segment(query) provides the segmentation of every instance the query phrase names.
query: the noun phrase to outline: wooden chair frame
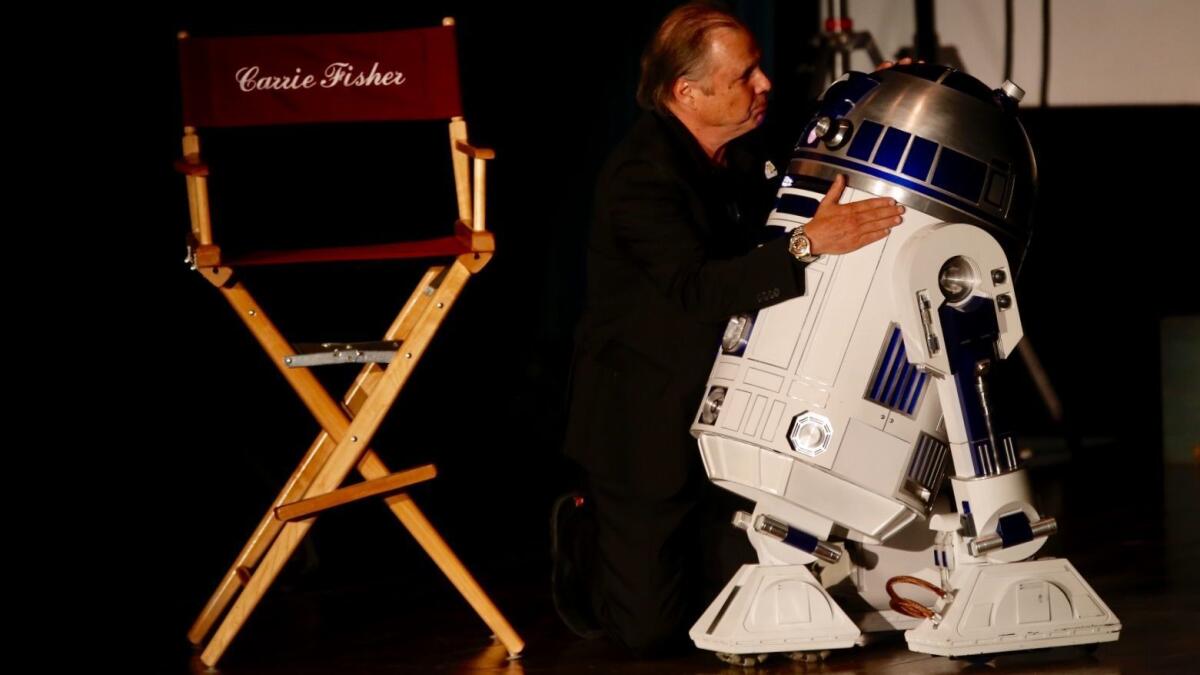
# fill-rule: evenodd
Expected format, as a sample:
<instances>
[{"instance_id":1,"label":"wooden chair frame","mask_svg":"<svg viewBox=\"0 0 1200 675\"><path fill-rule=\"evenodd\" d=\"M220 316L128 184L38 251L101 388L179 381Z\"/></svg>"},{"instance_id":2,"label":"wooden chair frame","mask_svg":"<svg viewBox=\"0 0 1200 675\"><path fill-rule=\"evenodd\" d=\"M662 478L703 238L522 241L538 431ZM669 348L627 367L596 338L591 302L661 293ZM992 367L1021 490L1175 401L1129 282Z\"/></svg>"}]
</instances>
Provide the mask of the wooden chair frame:
<instances>
[{"instance_id":1,"label":"wooden chair frame","mask_svg":"<svg viewBox=\"0 0 1200 675\"><path fill-rule=\"evenodd\" d=\"M308 369L288 367L295 352L236 274L237 261L223 261L220 249L214 242L207 187L208 168L200 159L200 139L194 127L185 127L182 143L183 157L176 165L186 178L191 224L188 255L193 268L222 294L322 428L191 627L187 638L201 650L200 661L214 667L310 528L319 513L339 505L381 495L387 505L514 658L524 650L522 640L404 489L437 475L433 464L393 473L369 446L375 433L469 279L487 265L494 253L494 239L485 226L486 164L495 152L469 144L465 119L456 116L449 121L449 138L458 211L454 234L461 250L450 263L430 265L382 339L400 343L386 369L377 363L366 364L340 402L333 399ZM355 469L364 481L341 487ZM442 22L452 27L452 18Z\"/></svg>"}]
</instances>

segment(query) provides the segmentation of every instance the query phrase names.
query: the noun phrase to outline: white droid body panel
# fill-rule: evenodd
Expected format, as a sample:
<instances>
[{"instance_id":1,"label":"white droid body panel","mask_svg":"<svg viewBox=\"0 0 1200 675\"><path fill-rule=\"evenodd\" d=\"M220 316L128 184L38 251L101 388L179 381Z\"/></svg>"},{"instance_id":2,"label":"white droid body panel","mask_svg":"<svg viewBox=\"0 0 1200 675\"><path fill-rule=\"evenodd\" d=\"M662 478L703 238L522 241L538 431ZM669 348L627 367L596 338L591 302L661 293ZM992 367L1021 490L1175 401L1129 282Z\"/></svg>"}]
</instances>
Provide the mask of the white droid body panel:
<instances>
[{"instance_id":1,"label":"white droid body panel","mask_svg":"<svg viewBox=\"0 0 1200 675\"><path fill-rule=\"evenodd\" d=\"M710 477L730 490L757 501L766 495L785 496L791 504L850 532L850 538L883 541L925 513L943 477L949 456L933 379L910 362L893 306L893 279L900 249L907 239L938 220L910 209L903 225L878 242L845 256L824 256L806 268L806 294L760 311L749 320L749 340L717 358L706 391L724 387L724 400L711 424L702 411L693 427ZM786 186L768 224L788 230L810 218L785 211L784 204L799 212L816 206L823 194ZM847 187L842 196L844 203L877 196Z\"/></svg>"}]
</instances>

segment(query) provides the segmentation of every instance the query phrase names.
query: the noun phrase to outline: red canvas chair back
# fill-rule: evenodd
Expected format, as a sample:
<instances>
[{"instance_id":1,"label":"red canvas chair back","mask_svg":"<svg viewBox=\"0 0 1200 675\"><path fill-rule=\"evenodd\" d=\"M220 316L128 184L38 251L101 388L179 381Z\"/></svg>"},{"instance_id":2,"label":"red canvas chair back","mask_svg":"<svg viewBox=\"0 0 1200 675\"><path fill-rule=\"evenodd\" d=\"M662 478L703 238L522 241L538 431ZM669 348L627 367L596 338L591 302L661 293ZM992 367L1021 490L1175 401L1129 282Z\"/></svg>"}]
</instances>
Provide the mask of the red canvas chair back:
<instances>
[{"instance_id":1,"label":"red canvas chair back","mask_svg":"<svg viewBox=\"0 0 1200 675\"><path fill-rule=\"evenodd\" d=\"M472 251L490 251L493 243L485 228L485 161L495 156L492 151L470 146L462 113L454 25L448 20L446 26L370 33L208 38L180 35L180 60L184 124L183 157L177 168L188 176L193 232L189 247L194 265L203 268L276 264L453 256ZM450 148L459 217L453 236L411 242L258 253L223 260L213 238L207 195L208 168L200 158L198 129L311 123L433 120L448 119Z\"/></svg>"},{"instance_id":2,"label":"red canvas chair back","mask_svg":"<svg viewBox=\"0 0 1200 675\"><path fill-rule=\"evenodd\" d=\"M196 128L331 122L449 119L462 116L454 26L432 28L351 34L244 37L188 38L180 40L184 124Z\"/></svg>"}]
</instances>

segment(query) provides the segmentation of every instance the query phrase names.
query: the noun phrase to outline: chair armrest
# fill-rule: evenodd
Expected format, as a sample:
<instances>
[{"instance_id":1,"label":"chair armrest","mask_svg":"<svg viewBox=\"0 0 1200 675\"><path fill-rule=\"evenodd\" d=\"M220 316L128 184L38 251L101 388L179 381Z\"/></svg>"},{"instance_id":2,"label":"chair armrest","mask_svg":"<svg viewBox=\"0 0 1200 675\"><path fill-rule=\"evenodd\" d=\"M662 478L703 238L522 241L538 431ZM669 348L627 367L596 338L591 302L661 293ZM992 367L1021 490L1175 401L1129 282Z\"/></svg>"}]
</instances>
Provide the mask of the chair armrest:
<instances>
[{"instance_id":1,"label":"chair armrest","mask_svg":"<svg viewBox=\"0 0 1200 675\"><path fill-rule=\"evenodd\" d=\"M457 141L455 144L456 149L474 159L491 160L495 158L495 154L494 150L486 148L478 148L462 141Z\"/></svg>"},{"instance_id":2,"label":"chair armrest","mask_svg":"<svg viewBox=\"0 0 1200 675\"><path fill-rule=\"evenodd\" d=\"M196 159L185 157L175 161L174 166L177 171L188 176L192 176L205 177L209 175L209 169L208 165Z\"/></svg>"}]
</instances>

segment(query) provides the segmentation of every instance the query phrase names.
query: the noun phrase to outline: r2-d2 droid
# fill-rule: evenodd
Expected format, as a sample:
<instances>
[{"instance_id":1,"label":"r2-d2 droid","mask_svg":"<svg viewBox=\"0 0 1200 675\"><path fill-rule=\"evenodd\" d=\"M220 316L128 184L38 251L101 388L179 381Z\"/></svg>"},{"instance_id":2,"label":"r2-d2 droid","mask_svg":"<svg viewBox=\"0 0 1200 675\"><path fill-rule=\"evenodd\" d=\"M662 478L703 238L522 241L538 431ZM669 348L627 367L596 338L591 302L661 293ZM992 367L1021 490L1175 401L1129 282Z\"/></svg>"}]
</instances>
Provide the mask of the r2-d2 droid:
<instances>
[{"instance_id":1,"label":"r2-d2 droid","mask_svg":"<svg viewBox=\"0 0 1200 675\"><path fill-rule=\"evenodd\" d=\"M790 230L811 220L825 191L839 173L849 178L842 202L888 196L907 206L905 221L885 238L849 255L824 256L807 267L805 295L751 314L731 318L693 429L710 480L757 503L753 513L736 513L734 524L746 529L760 564L743 566L689 632L697 646L728 655L823 651L862 644L871 632L904 629L911 650L952 657L1117 640L1121 626L1116 616L1066 559L1032 559L1056 528L1056 520L1037 511L1002 409L989 390L992 369L1013 351L1023 336L1011 265L1026 244L1036 183L1035 159L1015 110L1023 92L1009 81L997 91L950 67L916 64L870 74L850 73L827 89L783 179L768 225ZM953 495L938 495L948 473Z\"/></svg>"}]
</instances>

